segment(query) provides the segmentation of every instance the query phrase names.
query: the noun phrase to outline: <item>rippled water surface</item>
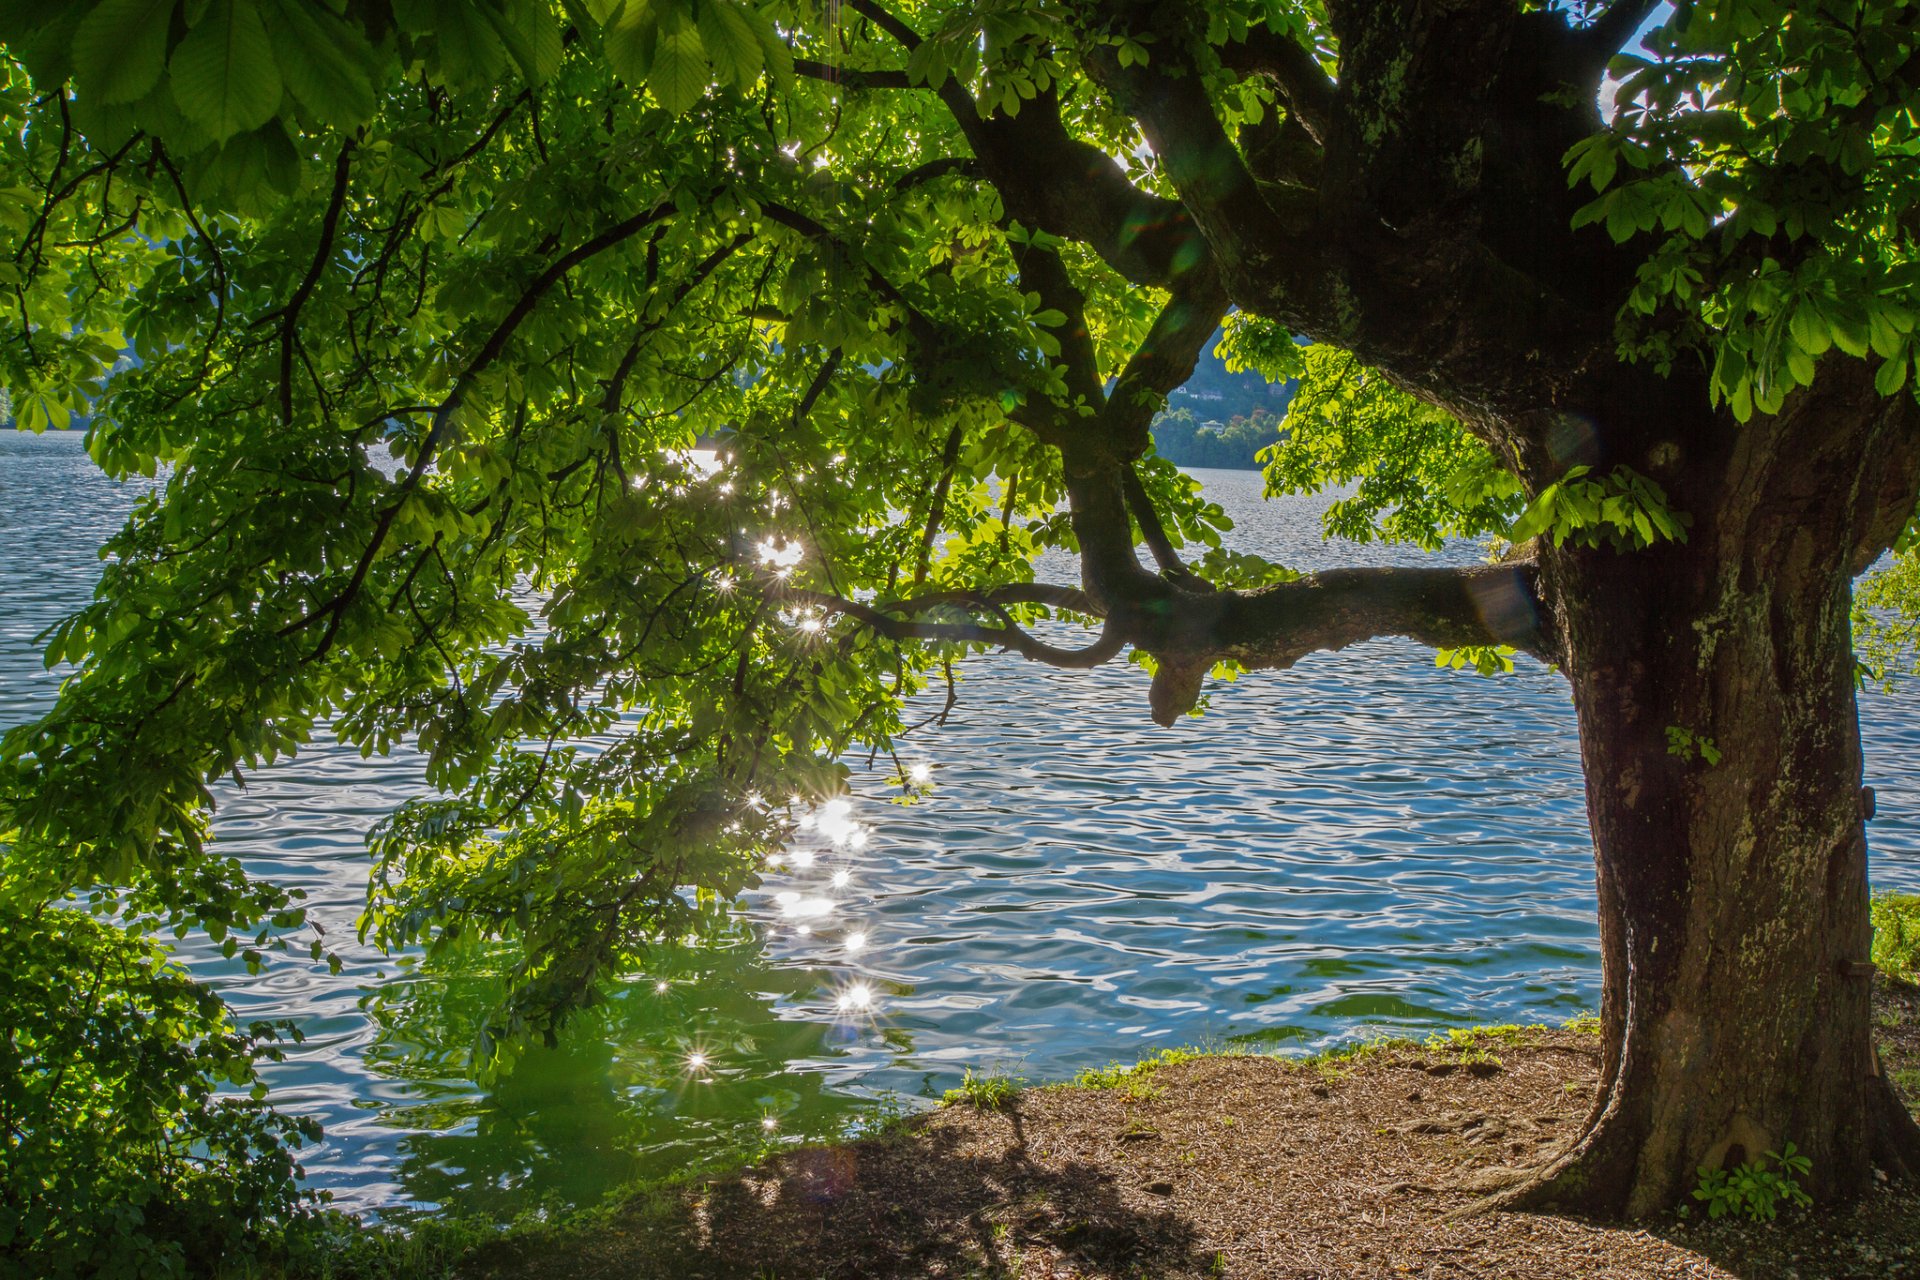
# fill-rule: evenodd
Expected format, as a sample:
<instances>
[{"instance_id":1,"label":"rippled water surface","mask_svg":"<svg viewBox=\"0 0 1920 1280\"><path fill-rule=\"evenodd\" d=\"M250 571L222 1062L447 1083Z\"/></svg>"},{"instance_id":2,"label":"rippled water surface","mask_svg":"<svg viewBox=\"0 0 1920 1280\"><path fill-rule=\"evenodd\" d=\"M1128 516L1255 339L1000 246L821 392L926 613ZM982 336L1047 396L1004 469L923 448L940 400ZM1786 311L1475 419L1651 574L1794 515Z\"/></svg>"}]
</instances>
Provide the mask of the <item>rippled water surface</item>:
<instances>
[{"instance_id":1,"label":"rippled water surface","mask_svg":"<svg viewBox=\"0 0 1920 1280\"><path fill-rule=\"evenodd\" d=\"M663 958L555 1049L533 1049L508 1078L484 1090L462 1076L458 1056L492 988L485 971L430 973L352 942L369 866L362 839L371 823L418 788L418 767L321 745L223 798L216 833L260 874L308 890L313 914L346 963L340 974L286 955L253 979L189 951L245 1015L296 1017L308 1038L271 1076L278 1105L320 1117L328 1138L304 1158L311 1177L347 1206L387 1210L436 1204L510 1215L541 1198L587 1202L613 1182L670 1169L745 1141L829 1133L887 1102L916 1106L982 1065L1043 1081L1168 1043L1224 1041L1303 1049L1375 1028L1566 1016L1599 998L1591 867L1571 709L1562 679L1525 660L1517 676L1489 681L1434 669L1430 654L1407 641L1377 641L1215 689L1209 713L1162 731L1147 719L1144 673L1121 664L1084 675L989 658L967 667L956 714L917 740L937 787L913 807L889 804L882 775L856 776L856 817L874 830L868 846L773 875L735 946ZM99 565L95 550L138 492L100 477L74 435L24 436L0 432L0 727L27 719L51 699L59 676L42 669L33 637L86 598ZM1867 769L1881 815L1870 827L1875 882L1920 889L1920 692L1864 697ZM1406 560L1409 552L1320 542L1316 501L1261 502L1255 473L1201 472L1209 494L1237 520L1236 545L1297 566Z\"/></svg>"}]
</instances>

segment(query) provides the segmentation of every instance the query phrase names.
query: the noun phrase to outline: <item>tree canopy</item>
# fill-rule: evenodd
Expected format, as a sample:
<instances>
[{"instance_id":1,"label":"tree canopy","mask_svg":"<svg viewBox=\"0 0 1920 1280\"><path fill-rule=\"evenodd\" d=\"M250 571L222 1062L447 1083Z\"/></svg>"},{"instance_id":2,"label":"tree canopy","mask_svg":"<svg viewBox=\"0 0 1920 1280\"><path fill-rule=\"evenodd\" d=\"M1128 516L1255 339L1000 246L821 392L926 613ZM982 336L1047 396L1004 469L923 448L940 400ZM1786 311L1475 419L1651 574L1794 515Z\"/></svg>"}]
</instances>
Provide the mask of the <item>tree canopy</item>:
<instances>
[{"instance_id":1,"label":"tree canopy","mask_svg":"<svg viewBox=\"0 0 1920 1280\"><path fill-rule=\"evenodd\" d=\"M95 601L48 636L48 661L75 664L55 709L0 745L0 852L9 912L80 898L136 927L195 928L249 956L298 928L300 904L209 842L213 782L293 757L324 726L368 753L418 746L433 790L380 825L367 934L392 947L501 937L520 959L482 1054L554 1029L658 941L716 927L808 803L838 790L849 750L887 752L916 726L906 704L964 655L988 649L1073 668L1134 653L1163 722L1190 710L1210 669L1285 666L1311 650L1400 633L1498 665L1504 651L1564 659L1567 615L1543 593L1534 546L1619 555L1686 541L1720 456L1674 420L1763 423L1814 383L1912 407L1920 233L1917 9L1905 1L1412 5L1263 0L1093 5L1055 0L99 0L65 5L6 0L0 156L0 378L29 429L89 414L88 448L110 473L165 477L109 545ZM1480 568L1295 572L1232 549L1223 514L1150 445L1149 424L1223 322L1229 364L1306 382L1276 487L1365 478L1339 530L1412 540L1492 534L1519 550ZM1889 466L1860 546L1891 545L1915 498L1905 469ZM1036 582L1039 555L1079 552L1080 583Z\"/></svg>"}]
</instances>

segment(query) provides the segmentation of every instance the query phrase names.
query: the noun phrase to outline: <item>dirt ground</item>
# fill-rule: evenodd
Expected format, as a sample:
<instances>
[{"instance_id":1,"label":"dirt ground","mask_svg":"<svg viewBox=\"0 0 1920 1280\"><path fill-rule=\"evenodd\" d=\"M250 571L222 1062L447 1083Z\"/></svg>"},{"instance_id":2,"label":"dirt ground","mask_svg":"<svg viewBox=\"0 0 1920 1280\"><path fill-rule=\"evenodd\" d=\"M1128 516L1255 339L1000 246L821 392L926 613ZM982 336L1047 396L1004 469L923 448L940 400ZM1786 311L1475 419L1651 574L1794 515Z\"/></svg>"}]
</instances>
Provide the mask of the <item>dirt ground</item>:
<instances>
[{"instance_id":1,"label":"dirt ground","mask_svg":"<svg viewBox=\"0 0 1920 1280\"><path fill-rule=\"evenodd\" d=\"M1445 1047L1380 1046L1346 1059L1303 1063L1265 1056L1187 1056L1069 1087L1024 1090L1000 1106L950 1105L880 1136L837 1147L792 1150L747 1168L639 1197L586 1230L492 1246L468 1262L473 1280L734 1279L990 1277L1025 1280L1218 1277L1558 1280L1568 1277L1738 1277L1742 1280L1920 1279L1920 1188L1881 1186L1846 1211L1784 1209L1774 1224L1672 1217L1627 1228L1514 1212L1450 1218L1504 1169L1535 1162L1569 1136L1583 1117L1598 1068L1597 1038L1579 1030L1492 1030ZM1920 990L1882 990L1876 1006L1884 1056L1910 1104L1920 1111Z\"/></svg>"}]
</instances>

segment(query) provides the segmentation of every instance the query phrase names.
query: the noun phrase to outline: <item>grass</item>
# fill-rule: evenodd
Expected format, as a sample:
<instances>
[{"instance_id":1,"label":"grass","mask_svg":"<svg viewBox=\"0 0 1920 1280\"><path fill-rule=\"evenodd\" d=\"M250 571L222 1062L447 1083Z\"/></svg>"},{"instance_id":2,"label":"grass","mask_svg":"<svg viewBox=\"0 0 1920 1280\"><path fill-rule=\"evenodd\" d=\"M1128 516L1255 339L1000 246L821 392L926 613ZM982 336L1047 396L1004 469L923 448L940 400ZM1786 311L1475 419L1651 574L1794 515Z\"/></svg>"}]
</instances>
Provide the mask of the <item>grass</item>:
<instances>
[{"instance_id":1,"label":"grass","mask_svg":"<svg viewBox=\"0 0 1920 1280\"><path fill-rule=\"evenodd\" d=\"M1905 894L1888 891L1874 895L1870 907L1873 930L1872 961L1886 977L1906 983L1920 983L1920 894Z\"/></svg>"},{"instance_id":2,"label":"grass","mask_svg":"<svg viewBox=\"0 0 1920 1280\"><path fill-rule=\"evenodd\" d=\"M983 1110L1003 1111L1007 1109L1023 1088L1025 1080L997 1073L978 1075L969 1067L959 1087L945 1091L941 1105L966 1105Z\"/></svg>"},{"instance_id":3,"label":"grass","mask_svg":"<svg viewBox=\"0 0 1920 1280\"><path fill-rule=\"evenodd\" d=\"M1151 1080L1154 1073L1163 1067L1176 1065L1212 1056L1237 1056L1245 1051L1206 1049L1188 1046L1162 1050L1131 1065L1111 1063L1105 1067L1083 1069L1065 1087L1094 1090L1117 1090L1136 1100L1157 1097L1161 1091Z\"/></svg>"}]
</instances>

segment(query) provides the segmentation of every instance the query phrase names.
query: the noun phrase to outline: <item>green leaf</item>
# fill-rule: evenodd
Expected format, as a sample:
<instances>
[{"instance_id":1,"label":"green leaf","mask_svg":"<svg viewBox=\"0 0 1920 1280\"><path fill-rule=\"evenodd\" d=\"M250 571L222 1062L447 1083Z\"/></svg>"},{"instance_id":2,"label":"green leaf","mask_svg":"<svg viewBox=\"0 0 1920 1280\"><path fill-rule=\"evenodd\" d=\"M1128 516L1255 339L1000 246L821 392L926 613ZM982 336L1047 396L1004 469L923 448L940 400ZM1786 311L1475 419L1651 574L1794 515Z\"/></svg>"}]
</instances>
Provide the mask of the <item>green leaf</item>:
<instances>
[{"instance_id":1,"label":"green leaf","mask_svg":"<svg viewBox=\"0 0 1920 1280\"><path fill-rule=\"evenodd\" d=\"M703 46L716 74L742 88L750 86L760 74L764 60L760 41L748 19L730 0L702 0L699 11L698 28Z\"/></svg>"},{"instance_id":2,"label":"green leaf","mask_svg":"<svg viewBox=\"0 0 1920 1280\"><path fill-rule=\"evenodd\" d=\"M1893 358L1884 361L1875 376L1875 388L1882 396L1891 396L1906 383L1908 364L1908 355L1903 352Z\"/></svg>"},{"instance_id":3,"label":"green leaf","mask_svg":"<svg viewBox=\"0 0 1920 1280\"><path fill-rule=\"evenodd\" d=\"M522 0L514 0L508 12L500 12L486 4L476 5L476 11L511 58L527 83L536 86L543 84L557 70L564 53L560 30L543 5Z\"/></svg>"},{"instance_id":4,"label":"green leaf","mask_svg":"<svg viewBox=\"0 0 1920 1280\"><path fill-rule=\"evenodd\" d=\"M142 98L156 85L165 66L165 51L175 0L104 0L78 24L73 43L74 70L82 91L107 104L128 103Z\"/></svg>"},{"instance_id":5,"label":"green leaf","mask_svg":"<svg viewBox=\"0 0 1920 1280\"><path fill-rule=\"evenodd\" d=\"M509 52L495 31L495 16L486 5L465 0L435 0L431 29L442 76L450 83L458 87L483 88L498 78L505 67Z\"/></svg>"},{"instance_id":6,"label":"green leaf","mask_svg":"<svg viewBox=\"0 0 1920 1280\"><path fill-rule=\"evenodd\" d=\"M651 0L624 0L604 27L604 52L615 71L632 85L644 85L650 73L656 50L658 17Z\"/></svg>"},{"instance_id":7,"label":"green leaf","mask_svg":"<svg viewBox=\"0 0 1920 1280\"><path fill-rule=\"evenodd\" d=\"M674 114L681 114L697 102L706 90L709 80L709 67L698 27L689 22L671 31L663 29L659 34L652 67L647 80L648 88L665 109Z\"/></svg>"},{"instance_id":8,"label":"green leaf","mask_svg":"<svg viewBox=\"0 0 1920 1280\"><path fill-rule=\"evenodd\" d=\"M172 96L184 114L207 128L217 142L266 123L277 112L282 96L282 82L270 39L253 0L211 0L200 21L176 47L170 62Z\"/></svg>"},{"instance_id":9,"label":"green leaf","mask_svg":"<svg viewBox=\"0 0 1920 1280\"><path fill-rule=\"evenodd\" d=\"M371 117L375 109L374 70L377 55L360 30L307 0L270 0L275 18L274 39L276 58L285 87L314 117L340 130L352 129Z\"/></svg>"},{"instance_id":10,"label":"green leaf","mask_svg":"<svg viewBox=\"0 0 1920 1280\"><path fill-rule=\"evenodd\" d=\"M1836 317L1830 330L1835 344L1846 354L1857 357L1864 357L1869 349L1869 336L1867 326L1856 319Z\"/></svg>"},{"instance_id":11,"label":"green leaf","mask_svg":"<svg viewBox=\"0 0 1920 1280\"><path fill-rule=\"evenodd\" d=\"M1828 325L1813 306L1804 302L1792 312L1788 328L1794 341L1809 355L1816 357L1824 353L1832 345Z\"/></svg>"}]
</instances>

